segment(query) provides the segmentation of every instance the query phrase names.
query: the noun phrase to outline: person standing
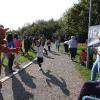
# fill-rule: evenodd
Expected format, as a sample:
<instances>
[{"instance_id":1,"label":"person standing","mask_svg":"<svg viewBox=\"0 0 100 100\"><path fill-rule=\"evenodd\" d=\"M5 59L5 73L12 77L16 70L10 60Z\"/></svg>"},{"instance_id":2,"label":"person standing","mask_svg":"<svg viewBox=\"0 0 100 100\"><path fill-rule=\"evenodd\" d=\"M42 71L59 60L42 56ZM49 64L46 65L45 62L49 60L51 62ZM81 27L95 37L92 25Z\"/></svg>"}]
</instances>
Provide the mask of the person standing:
<instances>
[{"instance_id":1,"label":"person standing","mask_svg":"<svg viewBox=\"0 0 100 100\"><path fill-rule=\"evenodd\" d=\"M9 73L13 73L14 71L12 68L15 56L15 53L8 53L8 61ZM7 48L16 48L16 47L13 36L12 34L8 34L7 37Z\"/></svg>"},{"instance_id":2,"label":"person standing","mask_svg":"<svg viewBox=\"0 0 100 100\"><path fill-rule=\"evenodd\" d=\"M80 58L79 56L80 64L81 65L86 65L87 56L87 52L83 49L80 53Z\"/></svg>"},{"instance_id":3,"label":"person standing","mask_svg":"<svg viewBox=\"0 0 100 100\"><path fill-rule=\"evenodd\" d=\"M30 48L30 44L29 37L26 35L24 39L24 48L26 57L28 55L30 54L28 52Z\"/></svg>"},{"instance_id":4,"label":"person standing","mask_svg":"<svg viewBox=\"0 0 100 100\"><path fill-rule=\"evenodd\" d=\"M75 36L71 36L71 39L68 41L69 49L71 55L71 59L74 60L77 52L77 44L78 44Z\"/></svg>"},{"instance_id":5,"label":"person standing","mask_svg":"<svg viewBox=\"0 0 100 100\"><path fill-rule=\"evenodd\" d=\"M3 25L0 25L0 76L1 74L1 70L2 66L1 59L1 54L2 52L7 53L9 52L10 54L11 52L18 53L19 52L18 49L15 48L11 49L13 48L8 48L3 45L6 44L6 41L4 40L6 32L9 28L7 28L5 29ZM2 82L0 80L0 90L2 87Z\"/></svg>"},{"instance_id":6,"label":"person standing","mask_svg":"<svg viewBox=\"0 0 100 100\"><path fill-rule=\"evenodd\" d=\"M59 53L60 43L60 38L57 38L55 41L56 48L58 51Z\"/></svg>"},{"instance_id":7,"label":"person standing","mask_svg":"<svg viewBox=\"0 0 100 100\"><path fill-rule=\"evenodd\" d=\"M23 40L19 39L19 37L17 33L14 34L14 40L13 38L15 46L15 47L20 49L20 50L23 54L22 45L22 41ZM21 55L19 54L20 55L16 54L15 55L15 62L16 66L19 66L20 65L18 61L18 60Z\"/></svg>"},{"instance_id":8,"label":"person standing","mask_svg":"<svg viewBox=\"0 0 100 100\"><path fill-rule=\"evenodd\" d=\"M47 41L48 51L51 51L51 42L49 38Z\"/></svg>"},{"instance_id":9,"label":"person standing","mask_svg":"<svg viewBox=\"0 0 100 100\"><path fill-rule=\"evenodd\" d=\"M96 59L93 65L91 72L91 79L92 81L96 80L96 74L98 73L100 76L100 42L97 44L96 43L95 47L93 47L93 49L96 54ZM99 42L100 40L100 34L98 34L98 36ZM96 46L96 45L97 45L97 49Z\"/></svg>"}]
</instances>

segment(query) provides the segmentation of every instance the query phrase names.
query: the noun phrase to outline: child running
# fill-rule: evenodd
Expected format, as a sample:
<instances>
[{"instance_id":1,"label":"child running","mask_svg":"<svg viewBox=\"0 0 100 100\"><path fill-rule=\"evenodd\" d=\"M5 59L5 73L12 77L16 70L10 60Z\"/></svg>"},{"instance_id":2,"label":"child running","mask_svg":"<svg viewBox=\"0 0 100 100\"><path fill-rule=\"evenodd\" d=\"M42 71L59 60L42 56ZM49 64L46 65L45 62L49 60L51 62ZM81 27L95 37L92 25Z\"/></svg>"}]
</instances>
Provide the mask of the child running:
<instances>
[{"instance_id":1,"label":"child running","mask_svg":"<svg viewBox=\"0 0 100 100\"><path fill-rule=\"evenodd\" d=\"M37 62L39 66L39 71L40 69L41 71L42 67L41 63L43 63L43 49L44 51L43 39L42 38L38 40L36 44L37 48Z\"/></svg>"}]
</instances>

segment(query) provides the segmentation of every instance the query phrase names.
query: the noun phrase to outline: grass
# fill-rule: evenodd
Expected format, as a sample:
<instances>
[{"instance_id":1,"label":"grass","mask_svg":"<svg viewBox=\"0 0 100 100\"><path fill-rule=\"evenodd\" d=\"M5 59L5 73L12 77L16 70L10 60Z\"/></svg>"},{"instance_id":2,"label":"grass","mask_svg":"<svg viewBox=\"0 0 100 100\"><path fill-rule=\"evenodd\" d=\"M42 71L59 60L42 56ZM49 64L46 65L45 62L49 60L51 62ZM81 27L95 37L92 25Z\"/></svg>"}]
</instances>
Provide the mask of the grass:
<instances>
[{"instance_id":1,"label":"grass","mask_svg":"<svg viewBox=\"0 0 100 100\"><path fill-rule=\"evenodd\" d=\"M89 69L85 66L80 65L79 62L79 55L77 55L75 59L75 63L74 61L75 65L76 70L77 69L84 80L90 80L90 77L91 73L90 69ZM79 53L79 50L78 51Z\"/></svg>"},{"instance_id":2,"label":"grass","mask_svg":"<svg viewBox=\"0 0 100 100\"><path fill-rule=\"evenodd\" d=\"M26 62L31 61L36 57L36 53L37 52L29 51L29 55L25 56L26 55L21 55L18 60L18 61L20 64ZM5 66L6 64L7 66L8 61L6 58L4 61Z\"/></svg>"},{"instance_id":3,"label":"grass","mask_svg":"<svg viewBox=\"0 0 100 100\"><path fill-rule=\"evenodd\" d=\"M84 80L90 80L91 73L90 69L89 69L85 66L80 65L79 60L79 56L81 51L84 49L86 50L86 46L83 44L79 44L78 47L77 51L77 55L75 59L76 60L75 65L75 67L79 72Z\"/></svg>"},{"instance_id":4,"label":"grass","mask_svg":"<svg viewBox=\"0 0 100 100\"><path fill-rule=\"evenodd\" d=\"M29 55L25 56L23 55L19 58L18 62L19 60L19 63L28 62L26 61L31 61L36 57L36 53L32 51L29 51Z\"/></svg>"}]
</instances>

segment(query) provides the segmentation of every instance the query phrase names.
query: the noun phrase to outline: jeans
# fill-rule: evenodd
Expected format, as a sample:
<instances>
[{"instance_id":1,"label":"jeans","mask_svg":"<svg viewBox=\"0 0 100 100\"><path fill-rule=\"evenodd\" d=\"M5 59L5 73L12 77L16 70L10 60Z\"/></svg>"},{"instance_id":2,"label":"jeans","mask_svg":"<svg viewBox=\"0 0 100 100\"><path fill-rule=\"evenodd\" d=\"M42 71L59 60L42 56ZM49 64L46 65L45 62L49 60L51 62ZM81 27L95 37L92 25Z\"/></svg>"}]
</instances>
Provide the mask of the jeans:
<instances>
[{"instance_id":1,"label":"jeans","mask_svg":"<svg viewBox=\"0 0 100 100\"><path fill-rule=\"evenodd\" d=\"M59 49L60 45L57 45L56 43L56 48L59 52Z\"/></svg>"},{"instance_id":2,"label":"jeans","mask_svg":"<svg viewBox=\"0 0 100 100\"><path fill-rule=\"evenodd\" d=\"M81 99L84 100L100 100L100 99L93 97L89 96L85 96Z\"/></svg>"},{"instance_id":3,"label":"jeans","mask_svg":"<svg viewBox=\"0 0 100 100\"><path fill-rule=\"evenodd\" d=\"M96 80L96 74L99 73L100 75L100 61L98 61L96 60L93 65L91 72L91 80L94 81Z\"/></svg>"}]
</instances>

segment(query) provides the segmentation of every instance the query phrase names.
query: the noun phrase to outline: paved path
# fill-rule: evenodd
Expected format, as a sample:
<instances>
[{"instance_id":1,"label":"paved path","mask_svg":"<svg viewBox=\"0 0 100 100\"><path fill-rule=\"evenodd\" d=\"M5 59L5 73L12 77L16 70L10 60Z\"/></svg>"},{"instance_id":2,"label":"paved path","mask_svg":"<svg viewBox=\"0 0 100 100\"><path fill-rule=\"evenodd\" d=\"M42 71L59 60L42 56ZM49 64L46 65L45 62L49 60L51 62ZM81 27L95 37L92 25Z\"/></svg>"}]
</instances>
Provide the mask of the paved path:
<instances>
[{"instance_id":1,"label":"paved path","mask_svg":"<svg viewBox=\"0 0 100 100\"><path fill-rule=\"evenodd\" d=\"M39 72L39 68L37 64L33 64L26 68L26 69L15 75L11 78L3 83L3 87L0 94L0 100L77 100L77 97L79 94L80 89L83 83L83 81L80 76L78 72L75 70L75 66L74 65L71 61L69 57L63 53L59 53L55 51L51 51L53 52L49 53L49 56L44 58L44 62L42 66L44 70L40 71Z\"/></svg>"}]
</instances>

